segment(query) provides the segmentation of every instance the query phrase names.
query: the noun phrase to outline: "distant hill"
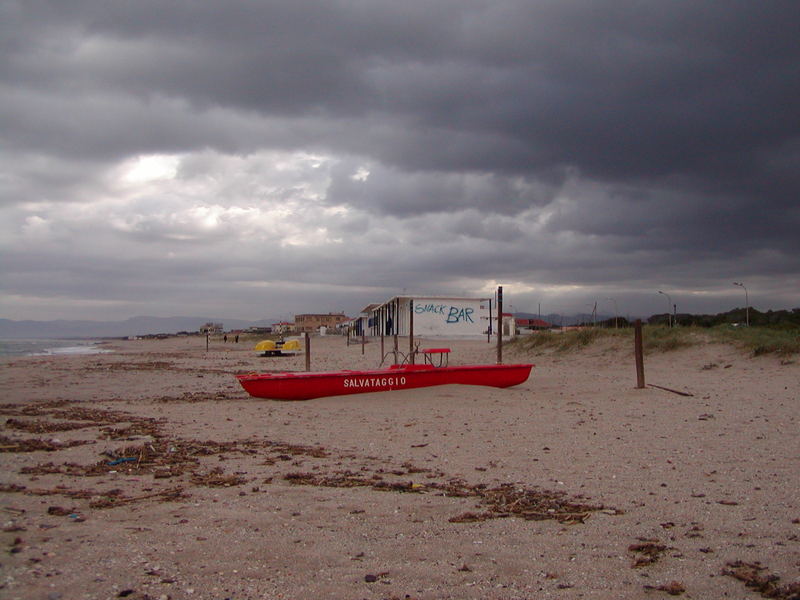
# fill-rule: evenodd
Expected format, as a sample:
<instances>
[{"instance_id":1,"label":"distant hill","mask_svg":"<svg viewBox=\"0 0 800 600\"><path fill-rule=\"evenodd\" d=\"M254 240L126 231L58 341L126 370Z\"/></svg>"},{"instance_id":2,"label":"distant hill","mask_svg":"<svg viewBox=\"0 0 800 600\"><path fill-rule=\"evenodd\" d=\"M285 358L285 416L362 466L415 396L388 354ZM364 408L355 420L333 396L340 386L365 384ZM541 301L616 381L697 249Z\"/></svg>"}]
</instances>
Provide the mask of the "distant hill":
<instances>
[{"instance_id":1,"label":"distant hill","mask_svg":"<svg viewBox=\"0 0 800 600\"><path fill-rule=\"evenodd\" d=\"M540 319L555 326L570 326L585 323L592 323L592 317L590 313L575 315L563 315L555 313L545 314L540 316L536 313L514 312L515 317L526 319ZM596 319L596 323L615 318L612 316L597 314Z\"/></svg>"},{"instance_id":2,"label":"distant hill","mask_svg":"<svg viewBox=\"0 0 800 600\"><path fill-rule=\"evenodd\" d=\"M270 326L278 320L265 319L254 321L231 319L196 317L154 317L140 316L121 321L60 320L48 321L17 321L6 319L0 319L0 338L15 339L83 338L123 337L163 333L177 333L182 331L195 332L206 322L222 323L225 330L242 329L253 326Z\"/></svg>"}]
</instances>

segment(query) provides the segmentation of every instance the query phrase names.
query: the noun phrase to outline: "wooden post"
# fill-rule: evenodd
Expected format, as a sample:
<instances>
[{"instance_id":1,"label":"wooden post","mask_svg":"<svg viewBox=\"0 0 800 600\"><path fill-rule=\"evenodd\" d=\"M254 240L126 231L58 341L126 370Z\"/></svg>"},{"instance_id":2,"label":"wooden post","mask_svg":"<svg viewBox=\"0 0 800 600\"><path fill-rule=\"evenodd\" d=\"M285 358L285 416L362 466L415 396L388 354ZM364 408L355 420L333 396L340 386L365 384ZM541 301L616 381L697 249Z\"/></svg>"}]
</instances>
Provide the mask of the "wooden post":
<instances>
[{"instance_id":1,"label":"wooden post","mask_svg":"<svg viewBox=\"0 0 800 600\"><path fill-rule=\"evenodd\" d=\"M398 338L399 318L399 301L397 298L394 303L393 312L393 344L394 364L398 364L399 342Z\"/></svg>"},{"instance_id":2,"label":"wooden post","mask_svg":"<svg viewBox=\"0 0 800 600\"><path fill-rule=\"evenodd\" d=\"M386 320L385 307L382 306L379 310L379 315L380 323L379 321L380 339L380 350L381 360L382 362L385 355L384 340L386 332Z\"/></svg>"},{"instance_id":3,"label":"wooden post","mask_svg":"<svg viewBox=\"0 0 800 600\"><path fill-rule=\"evenodd\" d=\"M351 327L352 326L348 325L346 335L346 344L349 348L350 343L350 339Z\"/></svg>"},{"instance_id":4,"label":"wooden post","mask_svg":"<svg viewBox=\"0 0 800 600\"><path fill-rule=\"evenodd\" d=\"M311 368L310 336L308 332L304 332L305 340L305 370L310 372Z\"/></svg>"},{"instance_id":5,"label":"wooden post","mask_svg":"<svg viewBox=\"0 0 800 600\"><path fill-rule=\"evenodd\" d=\"M365 353L365 346L366 340L365 329L362 323L362 327L361 348L361 354L364 355Z\"/></svg>"},{"instance_id":6,"label":"wooden post","mask_svg":"<svg viewBox=\"0 0 800 600\"><path fill-rule=\"evenodd\" d=\"M642 325L641 319L637 319L634 326L635 336L635 356L637 379L637 389L641 389L645 388L645 381L643 359Z\"/></svg>"},{"instance_id":7,"label":"wooden post","mask_svg":"<svg viewBox=\"0 0 800 600\"><path fill-rule=\"evenodd\" d=\"M414 343L414 331L413 327L414 321L414 314L413 299L409 299L409 364L415 364Z\"/></svg>"},{"instance_id":8,"label":"wooden post","mask_svg":"<svg viewBox=\"0 0 800 600\"><path fill-rule=\"evenodd\" d=\"M489 302L489 317L487 329L487 343L489 344L491 343L492 323L492 301L490 297Z\"/></svg>"},{"instance_id":9,"label":"wooden post","mask_svg":"<svg viewBox=\"0 0 800 600\"><path fill-rule=\"evenodd\" d=\"M502 338L503 330L503 290L502 286L498 286L497 297L498 324L497 329L497 364L502 364L502 346L503 342Z\"/></svg>"}]
</instances>

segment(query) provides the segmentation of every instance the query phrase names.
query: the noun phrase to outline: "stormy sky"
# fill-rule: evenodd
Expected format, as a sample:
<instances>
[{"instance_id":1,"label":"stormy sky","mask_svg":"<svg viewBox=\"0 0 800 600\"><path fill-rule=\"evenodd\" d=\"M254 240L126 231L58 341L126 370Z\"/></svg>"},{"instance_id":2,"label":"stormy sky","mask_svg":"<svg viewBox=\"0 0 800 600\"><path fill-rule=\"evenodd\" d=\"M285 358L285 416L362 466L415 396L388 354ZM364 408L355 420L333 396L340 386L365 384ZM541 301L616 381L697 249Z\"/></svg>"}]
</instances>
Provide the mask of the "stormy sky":
<instances>
[{"instance_id":1,"label":"stormy sky","mask_svg":"<svg viewBox=\"0 0 800 600\"><path fill-rule=\"evenodd\" d=\"M667 310L666 292L680 312L717 312L745 305L741 281L757 309L799 307L800 303L800 2L786 1L415 0L215 1L0 0L0 318L118 320L135 315L196 315L251 319L287 317L299 312L359 311L365 304L398 295L487 295L501 283L515 311L586 313L596 301L599 313L643 316Z\"/></svg>"}]
</instances>

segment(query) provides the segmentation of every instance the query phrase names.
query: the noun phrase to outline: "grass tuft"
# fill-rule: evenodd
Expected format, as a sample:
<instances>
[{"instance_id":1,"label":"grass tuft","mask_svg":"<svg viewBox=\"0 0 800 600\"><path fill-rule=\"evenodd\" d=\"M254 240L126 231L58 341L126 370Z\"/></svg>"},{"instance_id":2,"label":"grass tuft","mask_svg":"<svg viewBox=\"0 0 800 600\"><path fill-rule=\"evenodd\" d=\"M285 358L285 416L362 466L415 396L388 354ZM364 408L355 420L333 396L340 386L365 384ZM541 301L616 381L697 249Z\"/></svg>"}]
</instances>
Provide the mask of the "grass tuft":
<instances>
[{"instance_id":1,"label":"grass tuft","mask_svg":"<svg viewBox=\"0 0 800 600\"><path fill-rule=\"evenodd\" d=\"M632 336L632 329L607 329L596 327L586 327L586 328L561 332L542 331L529 335L516 337L509 345L522 351L537 351L552 350L558 352L568 352L583 348L603 340L619 339Z\"/></svg>"},{"instance_id":2,"label":"grass tuft","mask_svg":"<svg viewBox=\"0 0 800 600\"><path fill-rule=\"evenodd\" d=\"M800 329L796 328L786 329L781 329L762 327L733 327L722 325L709 330L713 339L722 343L728 343L751 352L753 356L760 356L768 354L775 354L779 356L787 356L800 353Z\"/></svg>"},{"instance_id":3,"label":"grass tuft","mask_svg":"<svg viewBox=\"0 0 800 600\"><path fill-rule=\"evenodd\" d=\"M645 353L654 352L667 352L689 347L698 343L700 339L695 328L655 326L648 326L643 331L643 345Z\"/></svg>"}]
</instances>

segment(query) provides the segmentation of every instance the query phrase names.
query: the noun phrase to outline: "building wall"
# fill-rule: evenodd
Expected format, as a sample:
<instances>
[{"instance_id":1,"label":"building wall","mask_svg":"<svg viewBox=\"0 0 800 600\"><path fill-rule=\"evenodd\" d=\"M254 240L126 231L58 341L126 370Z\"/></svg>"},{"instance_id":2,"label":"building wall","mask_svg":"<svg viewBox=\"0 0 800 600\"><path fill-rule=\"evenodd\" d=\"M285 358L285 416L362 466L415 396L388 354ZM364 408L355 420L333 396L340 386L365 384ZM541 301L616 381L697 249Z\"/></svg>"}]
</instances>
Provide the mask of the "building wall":
<instances>
[{"instance_id":1,"label":"building wall","mask_svg":"<svg viewBox=\"0 0 800 600\"><path fill-rule=\"evenodd\" d=\"M295 315L295 328L297 332L315 332L321 327L332 328L349 319L342 313L329 313L327 314L303 314Z\"/></svg>"},{"instance_id":2,"label":"building wall","mask_svg":"<svg viewBox=\"0 0 800 600\"><path fill-rule=\"evenodd\" d=\"M223 329L223 323L210 323L210 322L203 325L200 329L200 334L218 334L222 333Z\"/></svg>"},{"instance_id":3,"label":"building wall","mask_svg":"<svg viewBox=\"0 0 800 600\"><path fill-rule=\"evenodd\" d=\"M368 334L376 336L397 334L403 336L408 336L411 311L413 305L413 330L415 336L430 337L480 336L486 334L489 323L489 300L477 298L426 297L410 298L394 298L368 312Z\"/></svg>"}]
</instances>

